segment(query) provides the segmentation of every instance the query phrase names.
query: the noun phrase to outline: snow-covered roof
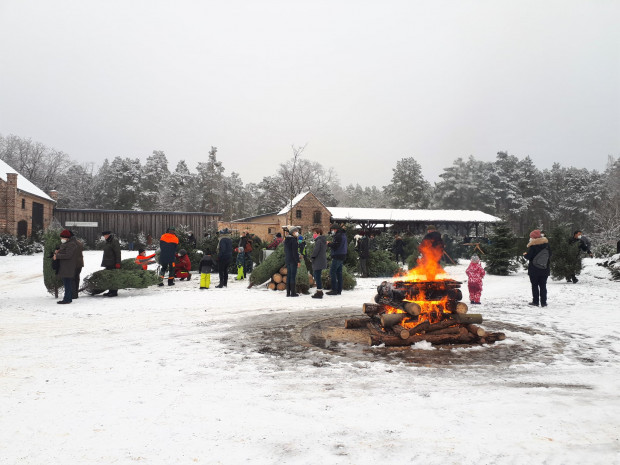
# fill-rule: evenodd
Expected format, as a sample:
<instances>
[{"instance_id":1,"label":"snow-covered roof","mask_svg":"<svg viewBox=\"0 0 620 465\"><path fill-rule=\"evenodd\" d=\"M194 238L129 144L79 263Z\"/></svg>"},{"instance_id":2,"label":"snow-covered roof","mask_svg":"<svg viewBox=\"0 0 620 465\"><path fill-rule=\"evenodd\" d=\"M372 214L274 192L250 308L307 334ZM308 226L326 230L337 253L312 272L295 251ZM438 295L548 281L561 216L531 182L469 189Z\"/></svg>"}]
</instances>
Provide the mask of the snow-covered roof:
<instances>
[{"instance_id":1,"label":"snow-covered roof","mask_svg":"<svg viewBox=\"0 0 620 465\"><path fill-rule=\"evenodd\" d=\"M7 182L7 173L18 173L17 182L17 188L22 191L42 198L51 201L56 202L42 190L36 186L26 178L19 173L2 160L0 160L0 177L3 181Z\"/></svg>"},{"instance_id":2,"label":"snow-covered roof","mask_svg":"<svg viewBox=\"0 0 620 465\"><path fill-rule=\"evenodd\" d=\"M282 215L288 213L291 209L291 207L293 207L298 203L307 195L311 192L310 191L306 191L299 194L291 201L293 202L287 202L287 204L283 209L278 212L278 215Z\"/></svg>"},{"instance_id":3,"label":"snow-covered roof","mask_svg":"<svg viewBox=\"0 0 620 465\"><path fill-rule=\"evenodd\" d=\"M500 218L485 213L480 211L464 210L422 210L400 209L373 208L327 207L331 213L334 220L345 221L363 221L386 222L390 223L397 222L459 222L482 223L492 223L501 221Z\"/></svg>"}]
</instances>

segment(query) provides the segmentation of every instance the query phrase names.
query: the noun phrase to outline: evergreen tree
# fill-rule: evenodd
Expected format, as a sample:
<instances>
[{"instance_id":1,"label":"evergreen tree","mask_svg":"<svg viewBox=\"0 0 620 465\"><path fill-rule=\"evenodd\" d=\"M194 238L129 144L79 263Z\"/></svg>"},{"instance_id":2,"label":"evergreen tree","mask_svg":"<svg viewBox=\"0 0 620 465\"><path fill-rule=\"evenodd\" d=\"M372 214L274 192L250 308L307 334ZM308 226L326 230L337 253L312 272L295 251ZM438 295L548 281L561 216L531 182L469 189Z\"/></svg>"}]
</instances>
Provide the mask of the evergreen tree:
<instances>
[{"instance_id":1,"label":"evergreen tree","mask_svg":"<svg viewBox=\"0 0 620 465\"><path fill-rule=\"evenodd\" d=\"M519 187L519 179L520 175L518 158L505 152L498 152L496 160L493 165L493 170L489 178L493 189L493 197L495 200L495 214L506 219L511 227L518 228L519 224L518 214L523 203Z\"/></svg>"},{"instance_id":2,"label":"evergreen tree","mask_svg":"<svg viewBox=\"0 0 620 465\"><path fill-rule=\"evenodd\" d=\"M572 231L565 226L558 226L553 229L549 239L552 254L550 267L551 277L555 280L567 279L572 276L580 274L582 267L582 258L578 246L578 242L570 242L572 235Z\"/></svg>"},{"instance_id":3,"label":"evergreen tree","mask_svg":"<svg viewBox=\"0 0 620 465\"><path fill-rule=\"evenodd\" d=\"M93 170L93 164L87 164L81 165L72 163L66 170L61 177L57 189L59 197L57 207L62 208L72 208L79 209L96 208L95 196L96 192L93 188L94 179Z\"/></svg>"},{"instance_id":4,"label":"evergreen tree","mask_svg":"<svg viewBox=\"0 0 620 465\"><path fill-rule=\"evenodd\" d=\"M473 210L480 210L491 214L495 213L494 196L490 179L492 168L492 163L478 161L471 155L467 161L459 157L451 167L445 168L443 173L438 175L443 179L435 185L433 199L435 208Z\"/></svg>"},{"instance_id":5,"label":"evergreen tree","mask_svg":"<svg viewBox=\"0 0 620 465\"><path fill-rule=\"evenodd\" d=\"M163 189L162 197L164 200L161 208L165 211L196 211L195 204L191 196L194 181L194 177L190 171L185 161L183 160L178 162L174 172L170 176Z\"/></svg>"},{"instance_id":6,"label":"evergreen tree","mask_svg":"<svg viewBox=\"0 0 620 465\"><path fill-rule=\"evenodd\" d=\"M484 258L486 265L486 270L489 274L505 276L516 271L518 267L516 245L516 239L510 227L505 220L495 226L490 237L490 243L485 249L487 252Z\"/></svg>"},{"instance_id":7,"label":"evergreen tree","mask_svg":"<svg viewBox=\"0 0 620 465\"><path fill-rule=\"evenodd\" d=\"M209 212L221 212L225 207L225 200L224 195L225 191L224 180L224 168L221 162L217 160L217 147L211 147L208 156L208 161L198 163L191 196L195 205L194 211Z\"/></svg>"},{"instance_id":8,"label":"evergreen tree","mask_svg":"<svg viewBox=\"0 0 620 465\"><path fill-rule=\"evenodd\" d=\"M164 152L155 150L147 159L144 167L141 173L140 180L140 197L139 199L140 209L144 211L154 211L163 209L163 201L161 194L163 187L170 177L170 172L168 166L168 161Z\"/></svg>"},{"instance_id":9,"label":"evergreen tree","mask_svg":"<svg viewBox=\"0 0 620 465\"><path fill-rule=\"evenodd\" d=\"M384 193L388 197L389 205L394 208L400 208L419 209L426 208L430 205L431 190L431 186L429 182L425 180L422 174L421 165L412 157L400 159L393 171L391 183L384 188Z\"/></svg>"}]
</instances>

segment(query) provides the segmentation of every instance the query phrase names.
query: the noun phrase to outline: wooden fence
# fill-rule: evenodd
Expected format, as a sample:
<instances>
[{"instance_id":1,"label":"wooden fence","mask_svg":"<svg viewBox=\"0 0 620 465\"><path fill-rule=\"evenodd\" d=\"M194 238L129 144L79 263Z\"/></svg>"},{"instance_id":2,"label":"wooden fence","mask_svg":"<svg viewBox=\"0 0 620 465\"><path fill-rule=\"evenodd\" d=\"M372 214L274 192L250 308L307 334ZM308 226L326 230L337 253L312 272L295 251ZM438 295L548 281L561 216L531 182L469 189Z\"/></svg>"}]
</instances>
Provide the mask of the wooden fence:
<instances>
[{"instance_id":1,"label":"wooden fence","mask_svg":"<svg viewBox=\"0 0 620 465\"><path fill-rule=\"evenodd\" d=\"M54 212L54 218L59 221L62 227L72 230L79 238L84 238L89 245L93 245L100 237L103 230L110 230L118 237L128 242L136 242L140 232L146 237L150 236L154 244L158 243L160 236L170 227L186 226L193 232L195 237L201 239L205 234L215 232L222 213L184 212L155 212L116 210L97 210L91 209L85 210L56 208Z\"/></svg>"}]
</instances>

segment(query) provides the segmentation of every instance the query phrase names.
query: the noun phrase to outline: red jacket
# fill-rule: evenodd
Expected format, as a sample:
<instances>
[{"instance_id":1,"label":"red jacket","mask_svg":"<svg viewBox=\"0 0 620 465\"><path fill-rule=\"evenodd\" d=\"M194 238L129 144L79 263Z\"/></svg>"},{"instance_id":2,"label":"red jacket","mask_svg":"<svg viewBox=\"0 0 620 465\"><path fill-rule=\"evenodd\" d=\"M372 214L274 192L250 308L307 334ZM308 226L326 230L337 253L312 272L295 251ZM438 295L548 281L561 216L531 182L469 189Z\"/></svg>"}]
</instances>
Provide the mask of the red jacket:
<instances>
[{"instance_id":1,"label":"red jacket","mask_svg":"<svg viewBox=\"0 0 620 465\"><path fill-rule=\"evenodd\" d=\"M188 272L191 271L191 263L189 258L187 254L186 255L180 256L178 257L178 261L176 266L176 270L181 272L184 271Z\"/></svg>"}]
</instances>

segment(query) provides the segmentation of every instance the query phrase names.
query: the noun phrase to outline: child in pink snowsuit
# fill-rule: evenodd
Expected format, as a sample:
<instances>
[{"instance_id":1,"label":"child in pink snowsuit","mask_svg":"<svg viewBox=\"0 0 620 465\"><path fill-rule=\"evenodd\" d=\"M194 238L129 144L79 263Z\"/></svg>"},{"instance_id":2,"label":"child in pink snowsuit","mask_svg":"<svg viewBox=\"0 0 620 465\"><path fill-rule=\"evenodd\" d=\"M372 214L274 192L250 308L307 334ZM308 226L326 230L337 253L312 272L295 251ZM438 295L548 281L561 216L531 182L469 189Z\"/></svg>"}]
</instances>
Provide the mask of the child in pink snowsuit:
<instances>
[{"instance_id":1,"label":"child in pink snowsuit","mask_svg":"<svg viewBox=\"0 0 620 465\"><path fill-rule=\"evenodd\" d=\"M485 271L480 264L480 258L476 255L471 256L471 262L466 271L468 278L468 286L471 304L480 304L480 300L482 288L482 280L485 275Z\"/></svg>"}]
</instances>

